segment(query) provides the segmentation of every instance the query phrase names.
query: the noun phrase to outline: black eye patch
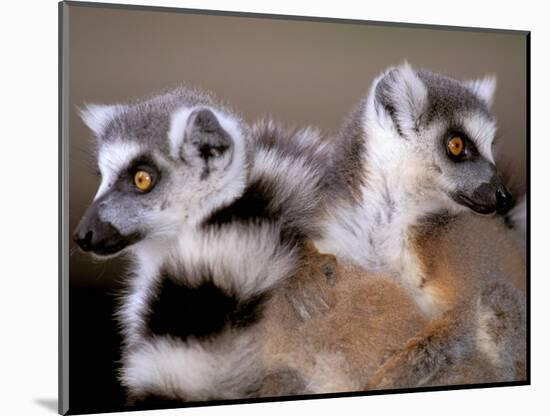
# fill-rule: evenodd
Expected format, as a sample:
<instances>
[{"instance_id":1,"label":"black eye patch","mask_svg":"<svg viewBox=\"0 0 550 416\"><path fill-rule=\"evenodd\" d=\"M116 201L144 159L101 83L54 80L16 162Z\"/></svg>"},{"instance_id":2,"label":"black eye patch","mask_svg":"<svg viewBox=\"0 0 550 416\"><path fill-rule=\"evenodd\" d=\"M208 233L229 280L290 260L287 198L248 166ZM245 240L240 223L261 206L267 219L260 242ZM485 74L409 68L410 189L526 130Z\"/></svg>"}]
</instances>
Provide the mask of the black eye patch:
<instances>
[{"instance_id":1,"label":"black eye patch","mask_svg":"<svg viewBox=\"0 0 550 416\"><path fill-rule=\"evenodd\" d=\"M476 146L469 136L462 131L457 129L450 129L443 137L442 141L447 155L453 162L457 162L472 161L479 157L479 152Z\"/></svg>"},{"instance_id":2,"label":"black eye patch","mask_svg":"<svg viewBox=\"0 0 550 416\"><path fill-rule=\"evenodd\" d=\"M136 158L129 164L127 168L120 173L117 182L116 186L119 190L139 194L143 194L152 191L159 181L161 177L161 171L151 157L144 155ZM138 171L145 171L151 176L151 184L148 190L144 192L136 188L134 181L134 177Z\"/></svg>"}]
</instances>

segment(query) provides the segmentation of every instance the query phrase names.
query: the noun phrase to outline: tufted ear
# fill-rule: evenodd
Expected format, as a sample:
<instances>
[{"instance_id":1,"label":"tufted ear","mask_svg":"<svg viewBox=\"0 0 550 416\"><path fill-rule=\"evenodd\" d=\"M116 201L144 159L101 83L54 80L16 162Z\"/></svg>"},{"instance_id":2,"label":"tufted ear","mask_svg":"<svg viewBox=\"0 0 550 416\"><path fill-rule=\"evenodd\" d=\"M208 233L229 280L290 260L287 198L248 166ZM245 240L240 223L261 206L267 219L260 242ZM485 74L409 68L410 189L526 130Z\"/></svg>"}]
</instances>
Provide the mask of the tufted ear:
<instances>
[{"instance_id":1,"label":"tufted ear","mask_svg":"<svg viewBox=\"0 0 550 416\"><path fill-rule=\"evenodd\" d=\"M233 162L233 154L236 140L242 140L242 134L235 120L210 108L182 109L173 116L171 128L169 134L172 156L183 160L191 165L201 167L202 171L202 177L205 178L212 172L224 169Z\"/></svg>"},{"instance_id":2,"label":"tufted ear","mask_svg":"<svg viewBox=\"0 0 550 416\"><path fill-rule=\"evenodd\" d=\"M465 86L477 96L481 100L489 107L491 107L493 102L497 83L495 76L487 76L477 80L472 80L466 81L462 84Z\"/></svg>"},{"instance_id":3,"label":"tufted ear","mask_svg":"<svg viewBox=\"0 0 550 416\"><path fill-rule=\"evenodd\" d=\"M415 71L407 62L399 66L389 69L376 82L374 90L374 101L378 109L390 117L397 132L403 137L407 137L409 133L417 128L421 117L425 111L427 103L427 91L426 87Z\"/></svg>"},{"instance_id":4,"label":"tufted ear","mask_svg":"<svg viewBox=\"0 0 550 416\"><path fill-rule=\"evenodd\" d=\"M183 143L183 147L182 151L188 156L197 156L204 160L222 158L225 154L233 146L233 141L229 134L223 128L214 113L210 110L205 108L197 110L190 114L187 123L186 136Z\"/></svg>"},{"instance_id":5,"label":"tufted ear","mask_svg":"<svg viewBox=\"0 0 550 416\"><path fill-rule=\"evenodd\" d=\"M96 137L101 137L105 131L105 129L110 121L121 111L121 106L117 105L109 105L89 104L79 110L80 116L89 129L93 132Z\"/></svg>"}]
</instances>

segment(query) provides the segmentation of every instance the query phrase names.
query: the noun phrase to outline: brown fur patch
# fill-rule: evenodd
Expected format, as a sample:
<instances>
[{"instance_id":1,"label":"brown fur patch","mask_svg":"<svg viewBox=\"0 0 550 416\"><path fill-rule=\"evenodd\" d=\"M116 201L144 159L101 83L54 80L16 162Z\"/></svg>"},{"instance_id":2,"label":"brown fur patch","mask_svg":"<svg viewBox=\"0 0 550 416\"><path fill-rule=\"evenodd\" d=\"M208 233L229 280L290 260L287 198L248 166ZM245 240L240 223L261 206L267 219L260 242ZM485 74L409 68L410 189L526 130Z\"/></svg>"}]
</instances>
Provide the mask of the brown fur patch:
<instances>
[{"instance_id":1,"label":"brown fur patch","mask_svg":"<svg viewBox=\"0 0 550 416\"><path fill-rule=\"evenodd\" d=\"M318 254L311 244L305 249L303 266L298 275L272 299L265 312L266 320L264 329L267 340L264 353L269 368L289 368L302 374L307 381L309 391L314 393L357 390L361 388L381 363L423 327L427 323L411 298L395 283L383 277L370 274L356 266L337 263L333 256ZM326 277L327 264L330 271L332 283ZM308 309L309 317L304 318L303 308ZM299 299L288 302L289 298L298 295ZM302 305L302 309L295 306Z\"/></svg>"},{"instance_id":2,"label":"brown fur patch","mask_svg":"<svg viewBox=\"0 0 550 416\"><path fill-rule=\"evenodd\" d=\"M463 215L458 217L434 218L411 231L411 241L426 276L422 289L431 296L436 312L431 322L424 316L410 294L388 277L372 274L357 266L338 263L333 256L318 253L312 243L304 245L301 271L274 295L267 307L262 330L265 338L264 359L270 371L290 370L304 377L304 390L300 393L313 393L453 384L479 383L523 379L525 374L524 322L522 312L525 281L525 260L513 237L500 219ZM478 327L477 306L480 299L487 308L486 334L503 352L504 364L496 363L475 346ZM491 284L498 284L498 289L491 289Z\"/></svg>"},{"instance_id":3,"label":"brown fur patch","mask_svg":"<svg viewBox=\"0 0 550 416\"><path fill-rule=\"evenodd\" d=\"M526 264L516 240L499 217L489 218L466 214L455 217L431 218L411 232L411 241L426 277L421 289L428 295L435 310L435 315L431 322L378 370L368 383L367 388L384 388L411 387L423 385L510 381L514 379L514 368L523 368L526 359L525 342L525 294ZM480 342L485 342L485 351L477 349ZM484 308L482 317L479 307Z\"/></svg>"}]
</instances>

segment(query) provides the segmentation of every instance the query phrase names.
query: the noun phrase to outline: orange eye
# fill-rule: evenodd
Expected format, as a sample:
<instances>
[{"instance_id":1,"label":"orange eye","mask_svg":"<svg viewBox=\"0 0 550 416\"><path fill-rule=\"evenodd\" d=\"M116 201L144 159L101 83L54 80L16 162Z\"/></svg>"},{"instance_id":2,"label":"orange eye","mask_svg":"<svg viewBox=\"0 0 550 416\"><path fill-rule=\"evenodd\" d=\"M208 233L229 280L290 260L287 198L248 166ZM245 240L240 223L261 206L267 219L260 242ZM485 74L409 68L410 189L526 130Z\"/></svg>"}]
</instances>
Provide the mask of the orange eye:
<instances>
[{"instance_id":1,"label":"orange eye","mask_svg":"<svg viewBox=\"0 0 550 416\"><path fill-rule=\"evenodd\" d=\"M464 146L462 138L458 136L454 136L449 140L448 145L448 149L450 153L454 156L458 156L463 152Z\"/></svg>"},{"instance_id":2,"label":"orange eye","mask_svg":"<svg viewBox=\"0 0 550 416\"><path fill-rule=\"evenodd\" d=\"M134 183L137 188L141 191L146 191L150 188L152 183L152 179L151 175L147 172L142 170L135 172L134 179Z\"/></svg>"}]
</instances>

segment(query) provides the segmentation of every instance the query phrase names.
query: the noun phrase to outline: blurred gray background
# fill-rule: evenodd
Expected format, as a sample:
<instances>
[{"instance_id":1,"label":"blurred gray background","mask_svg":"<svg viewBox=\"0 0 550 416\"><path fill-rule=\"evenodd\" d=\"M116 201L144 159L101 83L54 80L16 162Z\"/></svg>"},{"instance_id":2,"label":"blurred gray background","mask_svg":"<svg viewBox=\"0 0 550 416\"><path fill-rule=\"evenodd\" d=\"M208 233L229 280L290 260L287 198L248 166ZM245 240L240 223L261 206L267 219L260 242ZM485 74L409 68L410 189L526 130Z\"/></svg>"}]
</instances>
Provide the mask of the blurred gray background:
<instances>
[{"instance_id":1,"label":"blurred gray background","mask_svg":"<svg viewBox=\"0 0 550 416\"><path fill-rule=\"evenodd\" d=\"M521 33L503 33L394 27L362 24L315 22L243 17L198 15L153 11L94 8L72 5L69 9L69 75L70 229L74 228L95 193L99 179L94 174L95 166L90 133L78 117L77 108L85 103L109 103L125 101L184 83L208 89L234 106L249 122L267 114L288 125L314 124L328 132L336 132L345 116L366 91L375 76L387 67L408 60L412 65L442 72L459 79L469 79L493 73L499 78L494 109L499 122L499 140L496 147L497 161L513 171L520 190L524 187L526 167L526 36ZM70 283L112 287L120 274L121 260L98 262L79 252L73 244L70 259Z\"/></svg>"}]
</instances>

